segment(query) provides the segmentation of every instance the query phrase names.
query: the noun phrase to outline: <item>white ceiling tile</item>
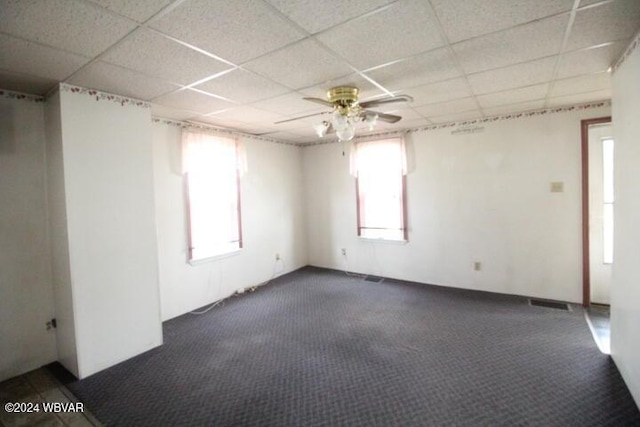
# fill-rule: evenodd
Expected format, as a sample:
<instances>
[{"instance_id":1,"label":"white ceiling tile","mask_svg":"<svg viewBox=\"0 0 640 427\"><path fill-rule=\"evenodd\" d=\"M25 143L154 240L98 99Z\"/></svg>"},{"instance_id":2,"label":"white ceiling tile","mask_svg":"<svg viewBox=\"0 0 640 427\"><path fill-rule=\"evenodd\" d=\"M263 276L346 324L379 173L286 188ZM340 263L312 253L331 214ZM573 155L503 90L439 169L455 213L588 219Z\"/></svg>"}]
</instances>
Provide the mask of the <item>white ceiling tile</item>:
<instances>
[{"instance_id":1,"label":"white ceiling tile","mask_svg":"<svg viewBox=\"0 0 640 427\"><path fill-rule=\"evenodd\" d=\"M481 118L483 117L481 112L478 109L460 113L456 113L438 116L429 116L429 120L433 123L437 124L442 123L449 123L470 120Z\"/></svg>"},{"instance_id":2,"label":"white ceiling tile","mask_svg":"<svg viewBox=\"0 0 640 427\"><path fill-rule=\"evenodd\" d=\"M477 97L479 103L482 108L487 108L532 101L544 99L548 93L549 87L549 83L546 83L500 92L483 95Z\"/></svg>"},{"instance_id":3,"label":"white ceiling tile","mask_svg":"<svg viewBox=\"0 0 640 427\"><path fill-rule=\"evenodd\" d=\"M316 37L359 69L364 69L383 64L433 49L445 45L438 30L438 23L436 18L426 2L422 0L401 0L381 11L333 28Z\"/></svg>"},{"instance_id":4,"label":"white ceiling tile","mask_svg":"<svg viewBox=\"0 0 640 427\"><path fill-rule=\"evenodd\" d=\"M130 0L90 0L107 9L140 22L144 22L163 8L172 2L172 0L146 0L142 1Z\"/></svg>"},{"instance_id":5,"label":"white ceiling tile","mask_svg":"<svg viewBox=\"0 0 640 427\"><path fill-rule=\"evenodd\" d=\"M44 96L52 89L57 86L58 82L55 80L49 79L28 75L16 73L6 70L0 69L0 88L13 91Z\"/></svg>"},{"instance_id":6,"label":"white ceiling tile","mask_svg":"<svg viewBox=\"0 0 640 427\"><path fill-rule=\"evenodd\" d=\"M0 34L0 68L19 73L24 73L45 78L59 81L63 80L89 61L89 58L55 49L50 47L45 46Z\"/></svg>"},{"instance_id":7,"label":"white ceiling tile","mask_svg":"<svg viewBox=\"0 0 640 427\"><path fill-rule=\"evenodd\" d=\"M313 0L309 1L289 0L266 0L270 3L285 15L309 32L313 34L374 10L389 3L393 2L393 0L325 0L321 1Z\"/></svg>"},{"instance_id":8,"label":"white ceiling tile","mask_svg":"<svg viewBox=\"0 0 640 427\"><path fill-rule=\"evenodd\" d=\"M569 16L565 14L498 32L452 45L464 70L468 73L483 71L554 55L559 54Z\"/></svg>"},{"instance_id":9,"label":"white ceiling tile","mask_svg":"<svg viewBox=\"0 0 640 427\"><path fill-rule=\"evenodd\" d=\"M92 64L69 79L69 83L80 86L99 90L123 96L144 100L148 100L176 89L176 86L166 82L145 76L133 71L98 61Z\"/></svg>"},{"instance_id":10,"label":"white ceiling tile","mask_svg":"<svg viewBox=\"0 0 640 427\"><path fill-rule=\"evenodd\" d=\"M197 112L169 107L153 103L152 102L151 107L153 116L158 117L171 119L178 120L184 120L192 118L199 115Z\"/></svg>"},{"instance_id":11,"label":"white ceiling tile","mask_svg":"<svg viewBox=\"0 0 640 427\"><path fill-rule=\"evenodd\" d=\"M287 117L277 114L251 107L247 106L239 106L214 115L222 119L228 119L239 122L248 124L257 123L273 124L275 122L288 119Z\"/></svg>"},{"instance_id":12,"label":"white ceiling tile","mask_svg":"<svg viewBox=\"0 0 640 427\"><path fill-rule=\"evenodd\" d=\"M468 75L468 79L474 93L478 95L506 90L550 81L552 78L555 65L557 61L557 56L545 58L502 68Z\"/></svg>"},{"instance_id":13,"label":"white ceiling tile","mask_svg":"<svg viewBox=\"0 0 640 427\"><path fill-rule=\"evenodd\" d=\"M589 102L607 100L611 100L611 90L597 90L599 91L587 92L576 94L563 96L550 98L547 103L547 107L552 107L568 105L572 105Z\"/></svg>"},{"instance_id":14,"label":"white ceiling tile","mask_svg":"<svg viewBox=\"0 0 640 427\"><path fill-rule=\"evenodd\" d=\"M420 107L414 108L416 111L424 117L431 119L431 116L438 116L461 113L471 111L477 111L477 105L475 101L472 97L470 97L436 104L425 105Z\"/></svg>"},{"instance_id":15,"label":"white ceiling tile","mask_svg":"<svg viewBox=\"0 0 640 427\"><path fill-rule=\"evenodd\" d=\"M562 55L558 71L557 78L563 78L606 71L616 62L622 52L627 46L627 42L617 42L612 44L596 48L576 51Z\"/></svg>"},{"instance_id":16,"label":"white ceiling tile","mask_svg":"<svg viewBox=\"0 0 640 427\"><path fill-rule=\"evenodd\" d=\"M525 1L503 0L468 0L462 1L440 0L431 0L433 6L451 43L489 33L498 31L553 15L571 10L574 0L545 0Z\"/></svg>"},{"instance_id":17,"label":"white ceiling tile","mask_svg":"<svg viewBox=\"0 0 640 427\"><path fill-rule=\"evenodd\" d=\"M347 64L332 55L313 41L308 39L262 57L245 65L246 68L282 84L292 89L298 89L306 87L349 74L352 70Z\"/></svg>"},{"instance_id":18,"label":"white ceiling tile","mask_svg":"<svg viewBox=\"0 0 640 427\"><path fill-rule=\"evenodd\" d=\"M555 83L550 93L550 97L555 97L567 95L576 94L583 92L590 92L600 90L611 90L611 77L609 73L605 72L600 73L592 74L558 80Z\"/></svg>"},{"instance_id":19,"label":"white ceiling tile","mask_svg":"<svg viewBox=\"0 0 640 427\"><path fill-rule=\"evenodd\" d=\"M154 103L180 109L184 109L198 112L202 114L206 114L230 108L235 107L235 104L191 90L186 89L177 92L164 95L153 100Z\"/></svg>"},{"instance_id":20,"label":"white ceiling tile","mask_svg":"<svg viewBox=\"0 0 640 427\"><path fill-rule=\"evenodd\" d=\"M231 68L227 64L189 48L167 38L156 32L147 30L141 30L131 37L111 50L101 60L147 74L165 80L179 84L186 85Z\"/></svg>"},{"instance_id":21,"label":"white ceiling tile","mask_svg":"<svg viewBox=\"0 0 640 427\"><path fill-rule=\"evenodd\" d=\"M609 3L584 9L577 12L567 44L566 50L573 50L613 41L629 39L637 32L640 25L640 0L616 0Z\"/></svg>"},{"instance_id":22,"label":"white ceiling tile","mask_svg":"<svg viewBox=\"0 0 640 427\"><path fill-rule=\"evenodd\" d=\"M280 16L261 0L230 1L226 0L192 0L186 2L151 25L172 36L203 49L220 57L238 64L289 44L304 37L303 33Z\"/></svg>"},{"instance_id":23,"label":"white ceiling tile","mask_svg":"<svg viewBox=\"0 0 640 427\"><path fill-rule=\"evenodd\" d=\"M136 27L134 22L124 18L119 18L91 4L77 0L67 0L63 3L52 1L30 0L3 2L2 11L0 15L0 31L6 33L86 56L95 56L120 39Z\"/></svg>"},{"instance_id":24,"label":"white ceiling tile","mask_svg":"<svg viewBox=\"0 0 640 427\"><path fill-rule=\"evenodd\" d=\"M411 105L414 108L427 104L439 103L455 99L464 98L472 96L469 86L464 78L458 78L450 80L412 88L410 91L406 91L407 94L413 97L414 101Z\"/></svg>"},{"instance_id":25,"label":"white ceiling tile","mask_svg":"<svg viewBox=\"0 0 640 427\"><path fill-rule=\"evenodd\" d=\"M460 76L462 73L455 61L449 49L445 48L441 48L388 65L370 71L365 73L366 74L387 89L393 91L403 90L433 82L441 81Z\"/></svg>"},{"instance_id":26,"label":"white ceiling tile","mask_svg":"<svg viewBox=\"0 0 640 427\"><path fill-rule=\"evenodd\" d=\"M327 92L330 88L338 86L353 86L359 88L359 98L361 102L372 98L376 98L387 95L383 91L366 79L356 73L351 73L351 74L327 81L311 87L307 87L299 90L304 96L310 97L314 97L322 99L327 99Z\"/></svg>"},{"instance_id":27,"label":"white ceiling tile","mask_svg":"<svg viewBox=\"0 0 640 427\"><path fill-rule=\"evenodd\" d=\"M253 107L264 110L287 116L293 116L310 114L331 109L309 101L303 100L304 95L297 92L291 92L286 94L251 104Z\"/></svg>"},{"instance_id":28,"label":"white ceiling tile","mask_svg":"<svg viewBox=\"0 0 640 427\"><path fill-rule=\"evenodd\" d=\"M289 91L289 89L281 85L247 70L237 69L194 87L227 98L239 103L248 103L282 94Z\"/></svg>"},{"instance_id":29,"label":"white ceiling tile","mask_svg":"<svg viewBox=\"0 0 640 427\"><path fill-rule=\"evenodd\" d=\"M540 109L544 108L544 100L540 100L534 101L493 107L483 108L484 116L492 116L516 113Z\"/></svg>"}]
</instances>

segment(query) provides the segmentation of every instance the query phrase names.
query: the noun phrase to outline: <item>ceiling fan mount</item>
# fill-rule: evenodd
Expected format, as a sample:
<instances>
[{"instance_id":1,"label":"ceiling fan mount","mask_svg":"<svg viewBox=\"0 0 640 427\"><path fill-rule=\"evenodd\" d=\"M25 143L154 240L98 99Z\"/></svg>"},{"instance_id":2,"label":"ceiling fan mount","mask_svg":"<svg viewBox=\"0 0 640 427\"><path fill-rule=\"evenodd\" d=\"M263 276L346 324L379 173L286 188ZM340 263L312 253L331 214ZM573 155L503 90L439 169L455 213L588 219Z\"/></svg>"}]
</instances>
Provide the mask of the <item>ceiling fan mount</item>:
<instances>
[{"instance_id":1,"label":"ceiling fan mount","mask_svg":"<svg viewBox=\"0 0 640 427\"><path fill-rule=\"evenodd\" d=\"M339 86L329 89L327 92L327 96L328 102L334 104L334 107L341 107L346 108L350 107L358 101L359 89L355 87L349 86Z\"/></svg>"}]
</instances>

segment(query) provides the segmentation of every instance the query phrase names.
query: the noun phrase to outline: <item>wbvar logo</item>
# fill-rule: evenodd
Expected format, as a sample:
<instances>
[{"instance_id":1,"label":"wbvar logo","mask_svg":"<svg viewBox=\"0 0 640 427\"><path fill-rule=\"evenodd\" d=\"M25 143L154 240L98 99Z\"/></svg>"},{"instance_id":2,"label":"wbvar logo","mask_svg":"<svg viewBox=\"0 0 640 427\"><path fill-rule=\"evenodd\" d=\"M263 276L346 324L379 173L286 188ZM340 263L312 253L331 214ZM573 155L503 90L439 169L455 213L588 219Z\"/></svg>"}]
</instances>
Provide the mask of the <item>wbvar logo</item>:
<instances>
[{"instance_id":1,"label":"wbvar logo","mask_svg":"<svg viewBox=\"0 0 640 427\"><path fill-rule=\"evenodd\" d=\"M79 402L59 403L61 402L42 402L42 408L44 412L60 413L77 412L84 412L84 407L83 403Z\"/></svg>"}]
</instances>

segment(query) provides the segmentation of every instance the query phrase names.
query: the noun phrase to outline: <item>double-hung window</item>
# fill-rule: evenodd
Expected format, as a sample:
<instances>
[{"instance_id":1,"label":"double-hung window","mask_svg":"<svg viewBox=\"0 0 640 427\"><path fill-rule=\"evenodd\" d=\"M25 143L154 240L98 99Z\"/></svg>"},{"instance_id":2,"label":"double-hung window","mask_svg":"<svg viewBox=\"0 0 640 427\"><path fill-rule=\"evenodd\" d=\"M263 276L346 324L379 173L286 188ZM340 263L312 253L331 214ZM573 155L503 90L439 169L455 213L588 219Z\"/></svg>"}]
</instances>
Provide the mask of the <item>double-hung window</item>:
<instances>
[{"instance_id":1,"label":"double-hung window","mask_svg":"<svg viewBox=\"0 0 640 427\"><path fill-rule=\"evenodd\" d=\"M240 199L240 178L243 171L243 159L239 143L235 138L213 134L183 130L182 141L183 169L185 181L187 212L188 242L189 248L188 257L191 262L221 255L239 250L242 246Z\"/></svg>"},{"instance_id":2,"label":"double-hung window","mask_svg":"<svg viewBox=\"0 0 640 427\"><path fill-rule=\"evenodd\" d=\"M401 137L354 143L352 155L352 173L356 178L357 212L357 222L358 236L368 238L401 241L407 241L407 219L405 203L406 195L406 160L404 140Z\"/></svg>"}]
</instances>

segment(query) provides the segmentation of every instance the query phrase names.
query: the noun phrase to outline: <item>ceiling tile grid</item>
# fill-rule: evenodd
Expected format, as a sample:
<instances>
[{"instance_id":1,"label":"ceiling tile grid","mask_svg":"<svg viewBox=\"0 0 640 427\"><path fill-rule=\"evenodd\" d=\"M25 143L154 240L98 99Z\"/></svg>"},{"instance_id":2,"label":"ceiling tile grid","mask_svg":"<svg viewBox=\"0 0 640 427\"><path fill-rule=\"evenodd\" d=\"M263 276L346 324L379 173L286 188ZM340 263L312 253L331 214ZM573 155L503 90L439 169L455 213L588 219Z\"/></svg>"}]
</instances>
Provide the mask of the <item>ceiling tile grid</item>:
<instances>
[{"instance_id":1,"label":"ceiling tile grid","mask_svg":"<svg viewBox=\"0 0 640 427\"><path fill-rule=\"evenodd\" d=\"M83 69L67 81L71 84L117 94L123 96L145 100L154 98L158 96L178 89L178 87L167 82L144 75L131 70L99 61L98 61Z\"/></svg>"},{"instance_id":2,"label":"ceiling tile grid","mask_svg":"<svg viewBox=\"0 0 640 427\"><path fill-rule=\"evenodd\" d=\"M187 85L210 76L231 68L228 64L196 51L165 37L157 32L142 29L109 51L101 59L107 62L147 74L156 76L158 78L183 85Z\"/></svg>"},{"instance_id":3,"label":"ceiling tile grid","mask_svg":"<svg viewBox=\"0 0 640 427\"><path fill-rule=\"evenodd\" d=\"M348 59L351 64L360 69L364 69L407 57L439 47L445 44L438 30L437 20L424 0L400 0L377 13L374 13L333 28L317 36L320 41L343 57Z\"/></svg>"},{"instance_id":4,"label":"ceiling tile grid","mask_svg":"<svg viewBox=\"0 0 640 427\"><path fill-rule=\"evenodd\" d=\"M322 115L279 124L275 121L331 111L302 97L325 98L329 87L352 84L360 89L360 101L402 93L414 97L413 104L395 104L371 110L401 115L404 119L395 124L379 123L380 131L487 116L610 98L610 76L607 72L640 28L640 1L636 0L467 0L463 1L437 0L241 0L67 0L60 2L37 0L0 0L0 88L46 96L61 81L152 102L154 115L180 120L193 120L295 142L310 142L317 139L311 125L323 119Z\"/></svg>"},{"instance_id":5,"label":"ceiling tile grid","mask_svg":"<svg viewBox=\"0 0 640 427\"><path fill-rule=\"evenodd\" d=\"M122 17L118 17L88 2L79 0L67 0L63 3L52 1L31 0L11 1L3 0L0 15L0 32L13 35L85 56L96 56L136 28L135 22Z\"/></svg>"},{"instance_id":6,"label":"ceiling tile grid","mask_svg":"<svg viewBox=\"0 0 640 427\"><path fill-rule=\"evenodd\" d=\"M275 13L261 0L244 0L240 1L218 0L188 0L153 24L153 28L208 51L236 64L242 63L278 48L285 46L303 38L305 34Z\"/></svg>"}]
</instances>

